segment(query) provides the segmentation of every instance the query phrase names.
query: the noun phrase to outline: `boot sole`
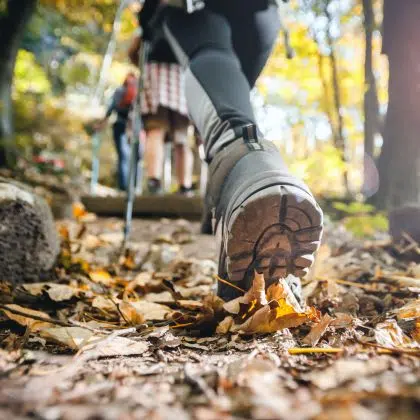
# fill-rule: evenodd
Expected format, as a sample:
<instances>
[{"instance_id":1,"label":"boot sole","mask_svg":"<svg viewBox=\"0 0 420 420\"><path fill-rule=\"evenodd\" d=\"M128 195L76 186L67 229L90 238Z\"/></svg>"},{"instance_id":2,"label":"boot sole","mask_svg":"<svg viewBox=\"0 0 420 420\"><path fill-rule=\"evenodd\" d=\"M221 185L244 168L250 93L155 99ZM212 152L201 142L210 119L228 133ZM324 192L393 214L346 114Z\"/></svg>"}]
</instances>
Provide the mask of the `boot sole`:
<instances>
[{"instance_id":1,"label":"boot sole","mask_svg":"<svg viewBox=\"0 0 420 420\"><path fill-rule=\"evenodd\" d=\"M276 185L262 190L254 194L232 211L224 230L225 242L224 254L225 260L225 273L231 282L239 282L246 291L250 286L255 271L263 274L268 285L291 274L300 278L304 277L308 272L314 260L314 255L320 244L322 233L322 212L313 197L301 189L292 185Z\"/></svg>"}]
</instances>

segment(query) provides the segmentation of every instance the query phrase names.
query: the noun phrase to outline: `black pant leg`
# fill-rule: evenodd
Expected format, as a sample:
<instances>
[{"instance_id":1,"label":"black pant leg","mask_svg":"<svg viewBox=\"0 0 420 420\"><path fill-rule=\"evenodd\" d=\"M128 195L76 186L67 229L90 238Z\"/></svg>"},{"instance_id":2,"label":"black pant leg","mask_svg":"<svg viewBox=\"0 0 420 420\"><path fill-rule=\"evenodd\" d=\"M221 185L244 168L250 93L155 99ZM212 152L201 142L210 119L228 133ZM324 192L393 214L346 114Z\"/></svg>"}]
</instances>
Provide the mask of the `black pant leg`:
<instances>
[{"instance_id":1,"label":"black pant leg","mask_svg":"<svg viewBox=\"0 0 420 420\"><path fill-rule=\"evenodd\" d=\"M217 151L241 135L243 126L249 124L255 124L255 120L249 97L250 86L241 68L240 62L233 49L231 27L226 17L208 8L190 15L175 9L168 9L165 18L164 29L166 36L179 60L186 70L185 74L186 94L190 115L205 141L207 159L211 160Z\"/></svg>"}]
</instances>

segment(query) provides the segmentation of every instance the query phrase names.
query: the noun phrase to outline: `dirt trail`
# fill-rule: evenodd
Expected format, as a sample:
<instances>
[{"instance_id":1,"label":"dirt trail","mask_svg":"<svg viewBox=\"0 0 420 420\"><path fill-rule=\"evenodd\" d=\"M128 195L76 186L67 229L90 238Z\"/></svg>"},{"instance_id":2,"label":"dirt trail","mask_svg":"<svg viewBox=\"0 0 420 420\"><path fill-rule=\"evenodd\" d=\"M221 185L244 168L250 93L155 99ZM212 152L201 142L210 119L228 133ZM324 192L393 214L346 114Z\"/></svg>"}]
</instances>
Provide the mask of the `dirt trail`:
<instances>
[{"instance_id":1,"label":"dirt trail","mask_svg":"<svg viewBox=\"0 0 420 420\"><path fill-rule=\"evenodd\" d=\"M202 303L211 292L217 252L214 238L198 234L198 224L171 220L135 220L131 256L111 268L122 222L115 219L103 219L88 224L82 229L80 223L61 222L71 237L81 236L72 246L72 266L61 269L59 283L74 288L72 298L64 300L60 293L72 293L69 289L27 287L24 298L20 297L19 305L45 312L63 323L89 321L90 334L96 334L99 328L109 328L110 334L77 352L75 334L70 341L62 337L51 341L36 324L25 329L12 315L0 314L0 418L79 419L260 419L418 419L420 407L419 318L420 266L395 258L395 253L383 242L365 243L351 239L340 226L329 229L310 283L305 284L304 291L310 303L316 305L323 314L322 323L305 325L267 335L245 336L239 334L209 335L190 320L201 317ZM167 305L186 320L184 329L181 323L146 321L144 329L123 323L133 314L121 305L116 309L104 303L102 297L112 299L111 291L118 290L113 299L119 299L133 281L137 281L138 289L130 289L142 294L142 299L157 305ZM73 265L76 257L90 264L92 281L82 279L83 273ZM174 303L165 282L168 278L188 303ZM99 267L107 267L109 278L99 271Z\"/></svg>"}]
</instances>

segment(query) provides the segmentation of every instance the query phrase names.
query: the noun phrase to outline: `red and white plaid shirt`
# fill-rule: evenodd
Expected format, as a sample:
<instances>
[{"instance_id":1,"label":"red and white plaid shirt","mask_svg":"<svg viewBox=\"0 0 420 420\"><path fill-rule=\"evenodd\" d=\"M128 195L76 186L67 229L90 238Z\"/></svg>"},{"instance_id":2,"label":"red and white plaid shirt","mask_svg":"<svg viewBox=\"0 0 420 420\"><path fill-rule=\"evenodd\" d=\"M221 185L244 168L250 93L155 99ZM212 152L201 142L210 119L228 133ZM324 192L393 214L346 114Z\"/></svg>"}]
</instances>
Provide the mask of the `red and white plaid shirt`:
<instances>
[{"instance_id":1,"label":"red and white plaid shirt","mask_svg":"<svg viewBox=\"0 0 420 420\"><path fill-rule=\"evenodd\" d=\"M171 109L183 115L188 116L185 94L185 88L183 72L180 65L172 63L164 63L150 62L145 64L144 87L144 91L141 98L142 114L155 114L159 106Z\"/></svg>"}]
</instances>

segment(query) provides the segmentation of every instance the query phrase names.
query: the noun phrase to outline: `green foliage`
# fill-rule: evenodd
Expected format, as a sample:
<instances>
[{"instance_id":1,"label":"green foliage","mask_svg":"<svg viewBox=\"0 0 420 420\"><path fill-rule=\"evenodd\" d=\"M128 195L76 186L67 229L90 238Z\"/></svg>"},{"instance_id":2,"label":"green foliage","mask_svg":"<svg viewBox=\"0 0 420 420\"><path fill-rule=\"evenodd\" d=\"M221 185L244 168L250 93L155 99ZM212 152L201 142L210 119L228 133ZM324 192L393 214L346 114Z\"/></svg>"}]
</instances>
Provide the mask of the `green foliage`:
<instances>
[{"instance_id":1,"label":"green foliage","mask_svg":"<svg viewBox=\"0 0 420 420\"><path fill-rule=\"evenodd\" d=\"M381 213L375 212L375 207L366 203L358 202L345 203L339 202L335 202L333 205L334 208L344 213L345 216L343 220L345 227L357 237L362 238L371 236L378 232L384 232L388 231L389 225L387 217Z\"/></svg>"},{"instance_id":2,"label":"green foliage","mask_svg":"<svg viewBox=\"0 0 420 420\"><path fill-rule=\"evenodd\" d=\"M79 54L65 61L62 67L60 73L62 80L67 86L75 86L79 84L83 84L87 85L93 82L92 79L92 75L96 69L89 56L83 54Z\"/></svg>"},{"instance_id":3,"label":"green foliage","mask_svg":"<svg viewBox=\"0 0 420 420\"><path fill-rule=\"evenodd\" d=\"M345 170L346 166L341 157L341 153L333 146L328 144L323 147L315 151L308 156L299 159L294 157L290 160L289 165L292 172L303 179L310 187L315 194L322 194L327 191L331 194L338 194L342 193L342 185L340 181Z\"/></svg>"},{"instance_id":4,"label":"green foliage","mask_svg":"<svg viewBox=\"0 0 420 420\"><path fill-rule=\"evenodd\" d=\"M17 94L24 94L29 93L41 95L50 92L51 86L49 81L42 67L37 64L33 54L24 50L19 50L14 73L14 89Z\"/></svg>"}]
</instances>

